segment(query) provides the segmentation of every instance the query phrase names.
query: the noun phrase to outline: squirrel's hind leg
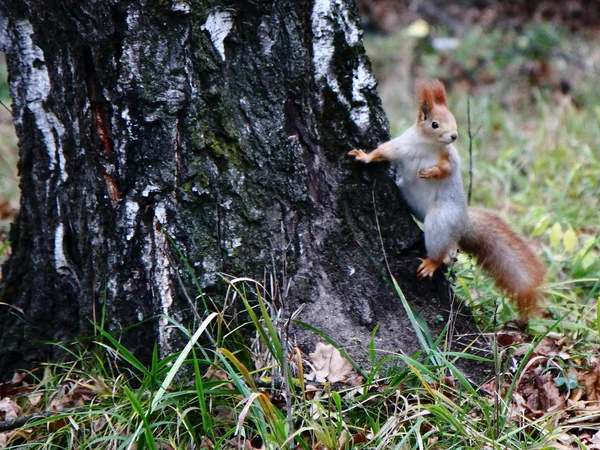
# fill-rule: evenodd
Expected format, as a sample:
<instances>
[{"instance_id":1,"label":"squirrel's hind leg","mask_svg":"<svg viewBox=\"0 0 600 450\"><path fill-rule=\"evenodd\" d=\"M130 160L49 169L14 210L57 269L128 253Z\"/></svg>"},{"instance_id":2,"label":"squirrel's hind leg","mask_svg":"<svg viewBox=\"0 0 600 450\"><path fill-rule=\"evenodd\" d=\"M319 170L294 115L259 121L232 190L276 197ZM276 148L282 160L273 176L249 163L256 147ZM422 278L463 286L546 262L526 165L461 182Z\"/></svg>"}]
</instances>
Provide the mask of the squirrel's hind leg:
<instances>
[{"instance_id":1,"label":"squirrel's hind leg","mask_svg":"<svg viewBox=\"0 0 600 450\"><path fill-rule=\"evenodd\" d=\"M436 269L441 265L443 261L438 261L431 258L426 258L421 260L422 262L417 270L417 275L419 279L423 279L427 277L432 277Z\"/></svg>"},{"instance_id":2,"label":"squirrel's hind leg","mask_svg":"<svg viewBox=\"0 0 600 450\"><path fill-rule=\"evenodd\" d=\"M423 260L417 271L418 279L423 279L427 277L431 277L437 268L441 266L443 262L448 260L455 254L458 247L457 241L450 225L449 217L445 216L442 208L432 208L428 213L424 222L425 244L427 252L427 258Z\"/></svg>"}]
</instances>

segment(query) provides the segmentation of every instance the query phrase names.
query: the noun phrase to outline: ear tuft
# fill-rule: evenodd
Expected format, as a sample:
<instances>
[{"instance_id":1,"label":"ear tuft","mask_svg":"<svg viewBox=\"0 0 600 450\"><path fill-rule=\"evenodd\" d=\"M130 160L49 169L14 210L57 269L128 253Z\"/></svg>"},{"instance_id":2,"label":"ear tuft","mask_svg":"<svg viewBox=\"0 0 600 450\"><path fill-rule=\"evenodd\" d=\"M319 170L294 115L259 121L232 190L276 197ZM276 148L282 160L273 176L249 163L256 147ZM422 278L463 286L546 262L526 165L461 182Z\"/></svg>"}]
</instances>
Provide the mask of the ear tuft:
<instances>
[{"instance_id":1,"label":"ear tuft","mask_svg":"<svg viewBox=\"0 0 600 450\"><path fill-rule=\"evenodd\" d=\"M435 105L446 105L446 92L443 84L438 80L428 82L422 81L417 81L417 102L420 108L420 112L427 116L428 112L432 110Z\"/></svg>"},{"instance_id":2,"label":"ear tuft","mask_svg":"<svg viewBox=\"0 0 600 450\"><path fill-rule=\"evenodd\" d=\"M446 93L444 85L438 80L435 80L430 83L430 89L431 87L434 103L434 104L441 105L446 105Z\"/></svg>"},{"instance_id":3,"label":"ear tuft","mask_svg":"<svg viewBox=\"0 0 600 450\"><path fill-rule=\"evenodd\" d=\"M419 107L419 118L422 120L426 119L429 112L433 109L434 103L433 91L432 90L429 83L422 81L418 81L416 87L417 94L416 96Z\"/></svg>"}]
</instances>

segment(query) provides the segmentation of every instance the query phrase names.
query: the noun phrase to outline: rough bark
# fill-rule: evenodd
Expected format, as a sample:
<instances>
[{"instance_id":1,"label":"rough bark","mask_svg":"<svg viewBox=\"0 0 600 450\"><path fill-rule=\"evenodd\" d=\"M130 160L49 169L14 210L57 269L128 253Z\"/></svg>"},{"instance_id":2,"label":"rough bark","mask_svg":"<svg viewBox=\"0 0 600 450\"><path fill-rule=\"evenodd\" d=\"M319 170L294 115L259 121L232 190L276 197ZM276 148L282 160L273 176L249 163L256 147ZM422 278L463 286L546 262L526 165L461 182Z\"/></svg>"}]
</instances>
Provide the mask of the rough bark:
<instances>
[{"instance_id":1,"label":"rough bark","mask_svg":"<svg viewBox=\"0 0 600 450\"><path fill-rule=\"evenodd\" d=\"M7 55L15 124L19 139L22 205L11 232L12 256L3 268L3 302L16 306L0 308L0 368L4 371L54 355L53 347L39 344L89 334L94 320L113 332L138 323L123 336L125 344L142 356L149 353L155 336L167 352L175 336L160 313L186 324L193 317L183 287L195 292L165 232L171 236L192 265L205 294L219 300L225 291L219 273L263 279L265 271L274 272L282 287L288 312L305 305L301 318L328 333L360 358L378 322L378 348L413 352L417 342L398 299L379 271L385 267L375 212L390 265L412 303L435 330L441 329L449 310L446 286L441 275L432 282L417 282L415 275L423 240L385 166L361 167L345 156L352 147L371 148L388 138L387 124L363 47L355 7L347 0L205 1L9 0L0 5L0 42ZM295 330L297 341L309 348L316 338L300 328Z\"/></svg>"}]
</instances>

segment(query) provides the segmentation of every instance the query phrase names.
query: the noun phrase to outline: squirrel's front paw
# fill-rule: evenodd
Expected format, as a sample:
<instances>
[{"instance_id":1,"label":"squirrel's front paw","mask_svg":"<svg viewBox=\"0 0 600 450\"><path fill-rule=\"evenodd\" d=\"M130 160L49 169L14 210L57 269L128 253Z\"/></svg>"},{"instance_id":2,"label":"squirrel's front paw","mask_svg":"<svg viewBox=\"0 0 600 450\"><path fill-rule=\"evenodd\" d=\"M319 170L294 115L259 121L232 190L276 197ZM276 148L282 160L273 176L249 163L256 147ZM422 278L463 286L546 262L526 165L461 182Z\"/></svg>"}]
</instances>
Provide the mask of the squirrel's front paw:
<instances>
[{"instance_id":1,"label":"squirrel's front paw","mask_svg":"<svg viewBox=\"0 0 600 450\"><path fill-rule=\"evenodd\" d=\"M431 178L433 177L435 173L435 169L423 169L419 171L419 177L427 179L427 178Z\"/></svg>"},{"instance_id":2,"label":"squirrel's front paw","mask_svg":"<svg viewBox=\"0 0 600 450\"><path fill-rule=\"evenodd\" d=\"M349 157L350 156L354 156L357 161L366 162L366 163L370 162L370 159L367 153L360 149L355 149L348 152Z\"/></svg>"}]
</instances>

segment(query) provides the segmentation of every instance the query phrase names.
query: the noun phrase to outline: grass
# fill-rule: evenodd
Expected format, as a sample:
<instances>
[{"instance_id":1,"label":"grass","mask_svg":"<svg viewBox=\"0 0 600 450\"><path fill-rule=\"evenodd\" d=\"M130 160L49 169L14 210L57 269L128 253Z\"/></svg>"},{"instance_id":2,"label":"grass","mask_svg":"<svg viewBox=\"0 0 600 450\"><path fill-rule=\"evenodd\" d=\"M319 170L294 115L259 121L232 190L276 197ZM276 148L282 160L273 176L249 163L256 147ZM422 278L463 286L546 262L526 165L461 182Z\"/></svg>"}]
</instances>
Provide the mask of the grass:
<instances>
[{"instance_id":1,"label":"grass","mask_svg":"<svg viewBox=\"0 0 600 450\"><path fill-rule=\"evenodd\" d=\"M456 369L457 359L468 356L443 351L443 335L436 342L404 301L422 347L418 355L381 354L372 341L372 369L362 368L362 376L349 368L341 383L316 382L306 379L316 364L285 340L287 321L281 318L276 291L252 279L224 279L230 290L223 304L239 301L245 314L235 319L218 310L191 330L172 324L188 341L182 352L160 358L157 351L149 368L100 327L93 347L69 346L69 362L50 364L31 374L33 381L25 386L21 380L4 386L17 392L11 398L32 421L11 432L0 433L0 447L31 449L135 448L166 449L300 448L307 449L508 449L586 448L597 429L597 406L590 395L600 333L597 304L600 296L600 153L600 112L596 77L584 72L572 74L578 82L570 96L558 95L553 81L533 82L523 67L538 67L541 60L549 62L559 80L564 51L579 59L594 44L539 23L520 31L486 33L473 29L455 51L436 51L428 39L408 41L404 35L367 39L379 76L401 92L411 91L398 83L399 62L392 56L400 45L392 39L402 39L405 59L418 70L452 82L449 104L459 123L460 138L456 146L463 157L465 182L467 177L466 87L451 74L457 63L481 82L471 95L471 116L474 138L473 205L496 210L524 235L530 236L549 266L545 316L531 321L528 336L498 330L516 314L469 258L461 257L455 267L457 295L472 305L483 330L489 332L496 349L492 360L497 379L477 388ZM412 100L384 98L395 134L414 121ZM242 332L255 338L246 346L236 337ZM541 407L533 408L537 395Z\"/></svg>"},{"instance_id":2,"label":"grass","mask_svg":"<svg viewBox=\"0 0 600 450\"><path fill-rule=\"evenodd\" d=\"M559 413L515 421L511 396L534 350L531 344L509 389L501 396L491 397L473 386L456 367L456 360L464 355L442 351L437 342L431 342L428 331L411 310L396 283L396 289L420 338L422 353L413 357L392 353L361 378L342 383L310 382L306 378L312 364L284 341L286 322L278 317L276 301L264 285L250 279L224 279L230 287L228 302L237 297L245 307L245 315L249 320L241 324L219 312L208 314L195 330L187 330L171 322L188 340L181 352L160 359L156 350L150 368L141 363L111 335L99 328L92 349L75 344L67 348L73 358L70 363L48 364L41 373L33 372L33 384L8 386L19 393L12 398L32 420L18 430L4 434L8 448L55 449L101 448L106 449L169 449L300 448L304 449L507 448L540 448L555 441L560 433L553 424ZM230 334L242 330L257 335L248 348L226 349Z\"/></svg>"}]
</instances>

